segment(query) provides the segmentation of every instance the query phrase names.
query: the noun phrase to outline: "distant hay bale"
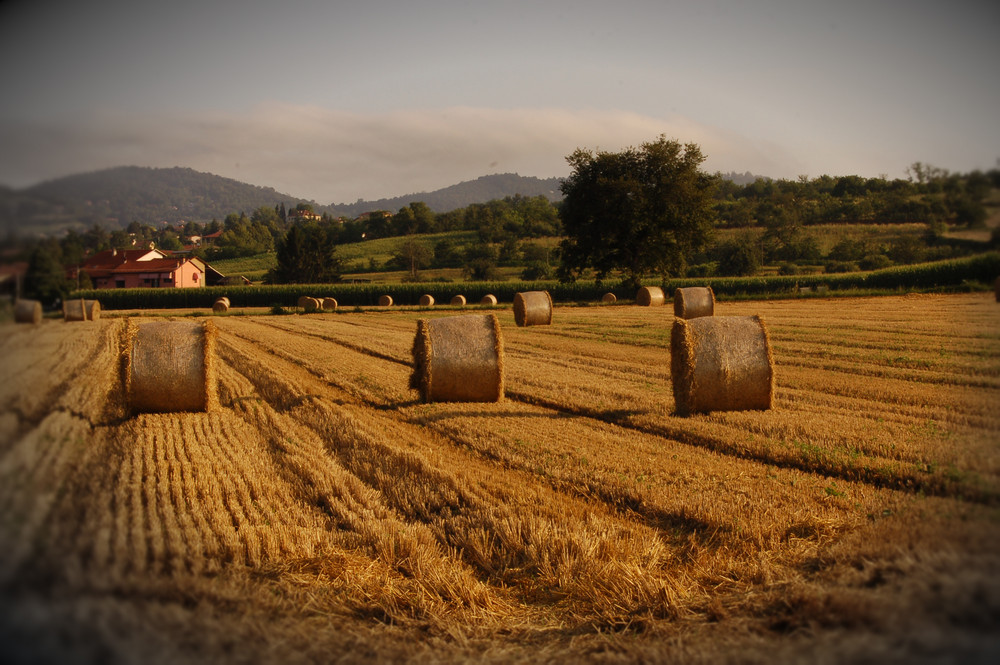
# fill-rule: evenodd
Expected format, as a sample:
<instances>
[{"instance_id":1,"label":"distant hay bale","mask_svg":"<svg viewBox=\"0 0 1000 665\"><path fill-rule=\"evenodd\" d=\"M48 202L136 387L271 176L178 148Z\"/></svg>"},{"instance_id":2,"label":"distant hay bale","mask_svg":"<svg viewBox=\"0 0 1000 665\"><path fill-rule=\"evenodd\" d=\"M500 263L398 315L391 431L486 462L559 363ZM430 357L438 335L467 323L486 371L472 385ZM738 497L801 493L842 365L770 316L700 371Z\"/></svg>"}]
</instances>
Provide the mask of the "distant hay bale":
<instances>
[{"instance_id":1,"label":"distant hay bale","mask_svg":"<svg viewBox=\"0 0 1000 665\"><path fill-rule=\"evenodd\" d=\"M298 307L302 309L306 312L313 312L318 310L320 306L319 301L315 298L307 296L302 296L297 300Z\"/></svg>"},{"instance_id":2,"label":"distant hay bale","mask_svg":"<svg viewBox=\"0 0 1000 665\"><path fill-rule=\"evenodd\" d=\"M72 299L64 301L63 306L63 316L66 321L95 321L99 319L101 310L100 302L95 300Z\"/></svg>"},{"instance_id":3,"label":"distant hay bale","mask_svg":"<svg viewBox=\"0 0 1000 665\"><path fill-rule=\"evenodd\" d=\"M671 349L671 372L676 410L681 416L697 412L766 409L771 408L773 393L773 360L765 324L759 316L719 317L712 316L688 320L675 318L672 330Z\"/></svg>"},{"instance_id":4,"label":"distant hay bale","mask_svg":"<svg viewBox=\"0 0 1000 665\"><path fill-rule=\"evenodd\" d=\"M393 298L389 295L383 295L379 298L378 305L384 307L389 307L393 305Z\"/></svg>"},{"instance_id":5,"label":"distant hay bale","mask_svg":"<svg viewBox=\"0 0 1000 665\"><path fill-rule=\"evenodd\" d=\"M497 304L497 299L495 295L491 294L486 294L480 301L480 305L488 305L492 306Z\"/></svg>"},{"instance_id":6,"label":"distant hay bale","mask_svg":"<svg viewBox=\"0 0 1000 665\"><path fill-rule=\"evenodd\" d=\"M553 305L552 299L548 291L532 291L530 292L519 292L514 296L513 307L515 322L517 326L551 325Z\"/></svg>"},{"instance_id":7,"label":"distant hay bale","mask_svg":"<svg viewBox=\"0 0 1000 665\"><path fill-rule=\"evenodd\" d=\"M214 313L223 313L227 312L230 308L230 302L228 298L224 296L216 299L212 307Z\"/></svg>"},{"instance_id":8,"label":"distant hay bale","mask_svg":"<svg viewBox=\"0 0 1000 665\"><path fill-rule=\"evenodd\" d=\"M689 287L676 289L674 300L674 313L676 317L684 319L692 319L707 316L713 316L715 301L714 293L711 286L705 287Z\"/></svg>"},{"instance_id":9,"label":"distant hay bale","mask_svg":"<svg viewBox=\"0 0 1000 665\"><path fill-rule=\"evenodd\" d=\"M433 296L429 294L425 294L420 297L419 301L419 305L425 307L432 306L435 304L435 300Z\"/></svg>"},{"instance_id":10,"label":"distant hay bale","mask_svg":"<svg viewBox=\"0 0 1000 665\"><path fill-rule=\"evenodd\" d=\"M617 302L617 298L615 294L610 291L602 296L602 303L609 304L613 304Z\"/></svg>"},{"instance_id":11,"label":"distant hay bale","mask_svg":"<svg viewBox=\"0 0 1000 665\"><path fill-rule=\"evenodd\" d=\"M338 301L331 297L326 297L321 299L321 309L325 311L330 311L338 309Z\"/></svg>"},{"instance_id":12,"label":"distant hay bale","mask_svg":"<svg viewBox=\"0 0 1000 665\"><path fill-rule=\"evenodd\" d=\"M29 323L37 325L42 321L42 306L40 302L35 300L20 299L16 301L14 308L14 318L16 323Z\"/></svg>"},{"instance_id":13,"label":"distant hay bale","mask_svg":"<svg viewBox=\"0 0 1000 665\"><path fill-rule=\"evenodd\" d=\"M465 306L467 301L464 295L459 294L452 297L449 303L453 306Z\"/></svg>"},{"instance_id":14,"label":"distant hay bale","mask_svg":"<svg viewBox=\"0 0 1000 665\"><path fill-rule=\"evenodd\" d=\"M207 410L218 400L215 394L214 351L216 330L212 322L159 321L137 325L130 323L127 328L125 349L126 361L124 382L127 404L131 412L198 412Z\"/></svg>"},{"instance_id":15,"label":"distant hay bale","mask_svg":"<svg viewBox=\"0 0 1000 665\"><path fill-rule=\"evenodd\" d=\"M640 306L659 306L665 304L665 298L664 293L661 287L654 286L652 287L641 287L638 291L636 297L636 304Z\"/></svg>"},{"instance_id":16,"label":"distant hay bale","mask_svg":"<svg viewBox=\"0 0 1000 665\"><path fill-rule=\"evenodd\" d=\"M424 402L495 402L503 400L504 390L503 342L499 322L494 314L474 314L434 319L419 319L413 345L414 370L410 378L410 387L419 390Z\"/></svg>"}]
</instances>

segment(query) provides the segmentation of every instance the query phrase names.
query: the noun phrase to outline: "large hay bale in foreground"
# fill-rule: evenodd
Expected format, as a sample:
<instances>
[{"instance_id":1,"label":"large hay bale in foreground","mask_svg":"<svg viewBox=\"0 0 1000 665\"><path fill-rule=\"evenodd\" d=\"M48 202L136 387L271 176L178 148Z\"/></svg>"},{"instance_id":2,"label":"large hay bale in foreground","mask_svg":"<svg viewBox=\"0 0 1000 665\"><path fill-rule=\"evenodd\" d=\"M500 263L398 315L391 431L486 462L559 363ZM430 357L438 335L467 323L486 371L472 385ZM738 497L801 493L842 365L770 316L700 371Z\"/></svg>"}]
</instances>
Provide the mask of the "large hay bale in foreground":
<instances>
[{"instance_id":1,"label":"large hay bale in foreground","mask_svg":"<svg viewBox=\"0 0 1000 665\"><path fill-rule=\"evenodd\" d=\"M100 317L101 309L100 302L95 300L73 299L64 301L63 306L63 312L64 320L69 321L97 321Z\"/></svg>"},{"instance_id":2,"label":"large hay bale in foreground","mask_svg":"<svg viewBox=\"0 0 1000 665\"><path fill-rule=\"evenodd\" d=\"M321 300L321 306L322 310L326 311L330 311L338 309L338 301L331 297L326 297Z\"/></svg>"},{"instance_id":3,"label":"large hay bale in foreground","mask_svg":"<svg viewBox=\"0 0 1000 665\"><path fill-rule=\"evenodd\" d=\"M388 307L393 305L393 298L389 295L383 295L379 298L378 305L384 307Z\"/></svg>"},{"instance_id":4,"label":"large hay bale in foreground","mask_svg":"<svg viewBox=\"0 0 1000 665\"><path fill-rule=\"evenodd\" d=\"M465 306L467 301L464 295L459 294L452 297L449 303L453 306Z\"/></svg>"},{"instance_id":5,"label":"large hay bale in foreground","mask_svg":"<svg viewBox=\"0 0 1000 665\"><path fill-rule=\"evenodd\" d=\"M696 412L769 409L772 403L773 389L773 360L765 324L759 316L721 317L712 316L688 320L675 318L672 330L671 349L671 371L676 411L683 416Z\"/></svg>"},{"instance_id":6,"label":"large hay bale in foreground","mask_svg":"<svg viewBox=\"0 0 1000 665\"><path fill-rule=\"evenodd\" d=\"M223 296L216 299L214 303L212 308L214 313L224 313L229 311L231 305L230 301L227 297Z\"/></svg>"},{"instance_id":7,"label":"large hay bale in foreground","mask_svg":"<svg viewBox=\"0 0 1000 665\"><path fill-rule=\"evenodd\" d=\"M487 305L491 306L496 305L498 301L495 295L491 294L486 294L480 301L480 305Z\"/></svg>"},{"instance_id":8,"label":"large hay bale in foreground","mask_svg":"<svg viewBox=\"0 0 1000 665\"><path fill-rule=\"evenodd\" d=\"M517 292L513 301L513 310L516 325L520 327L538 325L551 325L553 305L552 299L548 291L533 291L531 292Z\"/></svg>"},{"instance_id":9,"label":"large hay bale in foreground","mask_svg":"<svg viewBox=\"0 0 1000 665\"><path fill-rule=\"evenodd\" d=\"M435 300L433 296L429 294L425 294L420 297L419 301L419 305L425 307L433 306L435 304Z\"/></svg>"},{"instance_id":10,"label":"large hay bale in foreground","mask_svg":"<svg viewBox=\"0 0 1000 665\"><path fill-rule=\"evenodd\" d=\"M130 323L126 331L125 351L127 355L124 381L127 405L132 412L198 412L208 410L217 400L215 388L214 359L215 328L212 322L160 321L135 325Z\"/></svg>"},{"instance_id":11,"label":"large hay bale in foreground","mask_svg":"<svg viewBox=\"0 0 1000 665\"><path fill-rule=\"evenodd\" d=\"M617 302L617 298L615 294L610 291L602 296L601 302L605 304L613 304Z\"/></svg>"},{"instance_id":12,"label":"large hay bale in foreground","mask_svg":"<svg viewBox=\"0 0 1000 665\"><path fill-rule=\"evenodd\" d=\"M684 319L692 319L707 316L713 316L715 301L714 293L711 286L705 287L689 287L676 289L674 300L674 316Z\"/></svg>"},{"instance_id":13,"label":"large hay bale in foreground","mask_svg":"<svg viewBox=\"0 0 1000 665\"><path fill-rule=\"evenodd\" d=\"M314 312L318 310L320 306L319 300L315 298L307 296L302 296L297 300L298 307L302 309L306 312Z\"/></svg>"},{"instance_id":14,"label":"large hay bale in foreground","mask_svg":"<svg viewBox=\"0 0 1000 665\"><path fill-rule=\"evenodd\" d=\"M636 297L636 304L640 306L659 306L665 304L665 296L661 287L655 286L650 287L641 287L638 291Z\"/></svg>"},{"instance_id":15,"label":"large hay bale in foreground","mask_svg":"<svg viewBox=\"0 0 1000 665\"><path fill-rule=\"evenodd\" d=\"M42 306L40 302L35 300L18 299L14 306L14 320L18 323L29 323L37 325L42 321Z\"/></svg>"},{"instance_id":16,"label":"large hay bale in foreground","mask_svg":"<svg viewBox=\"0 0 1000 665\"><path fill-rule=\"evenodd\" d=\"M503 343L499 322L494 314L471 314L444 318L418 320L413 347L414 369L410 379L410 387L419 390L424 402L495 402L504 399Z\"/></svg>"}]
</instances>

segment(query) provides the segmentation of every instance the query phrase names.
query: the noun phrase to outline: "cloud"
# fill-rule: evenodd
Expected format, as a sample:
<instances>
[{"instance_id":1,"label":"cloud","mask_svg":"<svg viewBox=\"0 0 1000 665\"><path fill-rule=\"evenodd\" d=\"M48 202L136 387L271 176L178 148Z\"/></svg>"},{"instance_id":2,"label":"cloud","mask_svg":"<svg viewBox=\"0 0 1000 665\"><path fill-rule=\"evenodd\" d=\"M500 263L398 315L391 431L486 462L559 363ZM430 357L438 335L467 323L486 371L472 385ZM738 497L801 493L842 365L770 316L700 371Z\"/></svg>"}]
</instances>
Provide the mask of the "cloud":
<instances>
[{"instance_id":1,"label":"cloud","mask_svg":"<svg viewBox=\"0 0 1000 665\"><path fill-rule=\"evenodd\" d=\"M60 176L123 165L160 167L185 166L324 203L342 203L429 191L491 173L513 172L536 177L565 176L570 171L564 158L577 148L619 150L660 136L697 143L708 157L706 170L746 170L779 177L800 172L791 155L778 146L747 140L741 136L680 117L657 118L623 111L546 109L495 109L464 107L399 111L372 115L271 102L242 113L202 112L157 116L131 116L107 111L68 123L25 123L0 129L0 142L6 146L0 165L0 182L19 187Z\"/></svg>"}]
</instances>

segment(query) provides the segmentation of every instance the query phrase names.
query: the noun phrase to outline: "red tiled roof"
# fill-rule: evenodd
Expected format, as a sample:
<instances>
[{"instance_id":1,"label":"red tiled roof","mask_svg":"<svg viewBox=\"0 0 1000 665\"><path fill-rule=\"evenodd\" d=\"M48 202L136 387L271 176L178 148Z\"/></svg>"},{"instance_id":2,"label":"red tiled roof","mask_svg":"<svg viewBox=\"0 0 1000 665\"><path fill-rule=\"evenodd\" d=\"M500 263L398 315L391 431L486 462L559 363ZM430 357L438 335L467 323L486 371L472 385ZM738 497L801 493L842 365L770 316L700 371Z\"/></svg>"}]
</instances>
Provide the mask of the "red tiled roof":
<instances>
[{"instance_id":1,"label":"red tiled roof","mask_svg":"<svg viewBox=\"0 0 1000 665\"><path fill-rule=\"evenodd\" d=\"M175 270L188 260L181 258L163 258L141 261L128 261L112 269L111 272L115 274L130 273L142 273L169 272Z\"/></svg>"}]
</instances>

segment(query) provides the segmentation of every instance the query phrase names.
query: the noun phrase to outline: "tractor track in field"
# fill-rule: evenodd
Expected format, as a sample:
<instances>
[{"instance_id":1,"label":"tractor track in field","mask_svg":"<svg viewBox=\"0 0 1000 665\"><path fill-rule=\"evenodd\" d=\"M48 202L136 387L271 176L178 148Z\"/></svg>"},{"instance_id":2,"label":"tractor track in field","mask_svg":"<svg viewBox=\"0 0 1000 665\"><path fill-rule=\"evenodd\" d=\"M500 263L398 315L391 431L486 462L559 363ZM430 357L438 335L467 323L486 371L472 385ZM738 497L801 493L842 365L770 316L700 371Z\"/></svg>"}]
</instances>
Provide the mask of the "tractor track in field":
<instances>
[{"instance_id":1,"label":"tractor track in field","mask_svg":"<svg viewBox=\"0 0 1000 665\"><path fill-rule=\"evenodd\" d=\"M869 457L872 464L846 466L833 464L816 457L804 457L793 454L769 454L760 450L741 450L723 438L697 432L682 425L653 424L631 420L633 412L627 409L601 411L584 407L564 404L525 392L511 389L508 384L505 390L505 398L519 403L544 408L564 415L582 418L712 451L730 457L784 469L791 469L818 476L827 476L846 481L863 483L875 488L958 499L986 505L995 505L1000 499L996 492L971 488L938 476L922 477L918 472L899 474L897 469L887 468L883 465L893 466L895 461ZM321 371L300 363L299 359L269 346L267 352L301 367L326 384L352 396L354 404L393 414L400 421L415 423L413 418L399 412L399 408L410 406L418 402L394 403L374 401L355 394L348 386L334 383ZM412 367L412 363L392 355L368 348L361 344L337 339L329 335L295 328L294 333L337 345L351 351L406 367ZM286 327L263 321L255 321L260 325L286 333L293 332ZM251 336L229 331L245 341L255 343Z\"/></svg>"}]
</instances>

